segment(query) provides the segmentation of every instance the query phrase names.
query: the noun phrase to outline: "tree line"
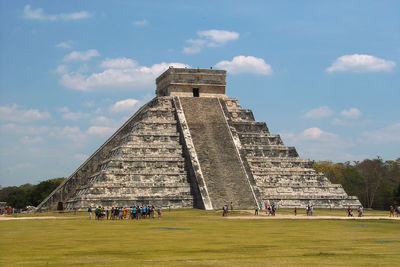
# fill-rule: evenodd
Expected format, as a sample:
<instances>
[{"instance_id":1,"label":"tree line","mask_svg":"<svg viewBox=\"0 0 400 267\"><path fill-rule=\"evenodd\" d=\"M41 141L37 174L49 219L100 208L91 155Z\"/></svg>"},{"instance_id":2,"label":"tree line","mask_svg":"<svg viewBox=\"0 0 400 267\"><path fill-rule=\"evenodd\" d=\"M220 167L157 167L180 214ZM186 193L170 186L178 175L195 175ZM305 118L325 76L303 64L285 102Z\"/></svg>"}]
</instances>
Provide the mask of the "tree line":
<instances>
[{"instance_id":1,"label":"tree line","mask_svg":"<svg viewBox=\"0 0 400 267\"><path fill-rule=\"evenodd\" d=\"M57 186L63 182L65 178L56 178L43 181L35 185L29 184L24 184L20 186L12 186L0 188L0 202L6 202L10 206L17 209L22 209L28 206L36 206L40 204Z\"/></svg>"},{"instance_id":2,"label":"tree line","mask_svg":"<svg viewBox=\"0 0 400 267\"><path fill-rule=\"evenodd\" d=\"M332 183L341 184L348 195L357 196L364 207L376 209L383 209L387 210L392 205L400 205L400 159L384 161L379 157L375 159L366 159L362 161L358 161L341 163L334 163L330 161L323 161L313 162L314 169L325 174L326 176Z\"/></svg>"}]
</instances>

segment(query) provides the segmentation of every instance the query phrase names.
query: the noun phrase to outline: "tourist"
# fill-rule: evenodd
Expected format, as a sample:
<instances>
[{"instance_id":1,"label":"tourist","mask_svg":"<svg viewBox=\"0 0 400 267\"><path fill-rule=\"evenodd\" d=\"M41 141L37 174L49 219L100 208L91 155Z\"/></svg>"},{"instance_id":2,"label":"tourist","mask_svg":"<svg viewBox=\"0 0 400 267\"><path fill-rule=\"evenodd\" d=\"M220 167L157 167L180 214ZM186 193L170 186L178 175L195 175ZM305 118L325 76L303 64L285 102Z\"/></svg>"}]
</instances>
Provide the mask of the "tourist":
<instances>
[{"instance_id":1,"label":"tourist","mask_svg":"<svg viewBox=\"0 0 400 267\"><path fill-rule=\"evenodd\" d=\"M146 219L145 218L147 212L147 210L146 206L142 206L142 219Z\"/></svg>"},{"instance_id":2,"label":"tourist","mask_svg":"<svg viewBox=\"0 0 400 267\"><path fill-rule=\"evenodd\" d=\"M307 216L309 216L310 208L310 207L308 204L306 207L306 212Z\"/></svg>"},{"instance_id":3,"label":"tourist","mask_svg":"<svg viewBox=\"0 0 400 267\"><path fill-rule=\"evenodd\" d=\"M351 208L352 207L348 207L347 211L348 213L348 217L353 217L353 212Z\"/></svg>"},{"instance_id":4,"label":"tourist","mask_svg":"<svg viewBox=\"0 0 400 267\"><path fill-rule=\"evenodd\" d=\"M275 216L276 208L274 203L272 203L271 208L271 215L274 216Z\"/></svg>"},{"instance_id":5,"label":"tourist","mask_svg":"<svg viewBox=\"0 0 400 267\"><path fill-rule=\"evenodd\" d=\"M107 220L109 220L110 210L109 206L108 208L107 206L106 211Z\"/></svg>"},{"instance_id":6,"label":"tourist","mask_svg":"<svg viewBox=\"0 0 400 267\"><path fill-rule=\"evenodd\" d=\"M393 206L391 204L390 209L390 213L389 217L393 217L392 216L394 217L394 211L395 211Z\"/></svg>"},{"instance_id":7,"label":"tourist","mask_svg":"<svg viewBox=\"0 0 400 267\"><path fill-rule=\"evenodd\" d=\"M161 219L162 214L162 210L160 206L157 211L158 215L158 219Z\"/></svg>"},{"instance_id":8,"label":"tourist","mask_svg":"<svg viewBox=\"0 0 400 267\"><path fill-rule=\"evenodd\" d=\"M228 215L228 206L225 204L222 209L223 211L222 217L223 215L223 217Z\"/></svg>"},{"instance_id":9,"label":"tourist","mask_svg":"<svg viewBox=\"0 0 400 267\"><path fill-rule=\"evenodd\" d=\"M310 216L313 216L313 209L314 209L312 204L310 207Z\"/></svg>"},{"instance_id":10,"label":"tourist","mask_svg":"<svg viewBox=\"0 0 400 267\"><path fill-rule=\"evenodd\" d=\"M297 207L295 207L294 210L294 214L296 217L297 213Z\"/></svg>"},{"instance_id":11,"label":"tourist","mask_svg":"<svg viewBox=\"0 0 400 267\"><path fill-rule=\"evenodd\" d=\"M269 212L268 205L269 204L265 203L265 210L267 215L269 215L268 212Z\"/></svg>"},{"instance_id":12,"label":"tourist","mask_svg":"<svg viewBox=\"0 0 400 267\"><path fill-rule=\"evenodd\" d=\"M119 207L119 211L118 215L119 219L123 219L124 208L123 207Z\"/></svg>"},{"instance_id":13,"label":"tourist","mask_svg":"<svg viewBox=\"0 0 400 267\"><path fill-rule=\"evenodd\" d=\"M363 208L364 207L360 206L358 208L358 217L362 217L363 213Z\"/></svg>"},{"instance_id":14,"label":"tourist","mask_svg":"<svg viewBox=\"0 0 400 267\"><path fill-rule=\"evenodd\" d=\"M400 215L400 206L397 206L395 210L396 210L396 217L399 217Z\"/></svg>"},{"instance_id":15,"label":"tourist","mask_svg":"<svg viewBox=\"0 0 400 267\"><path fill-rule=\"evenodd\" d=\"M101 207L97 206L99 207L96 207L95 211L96 219L99 220L100 219L102 215L102 211Z\"/></svg>"},{"instance_id":16,"label":"tourist","mask_svg":"<svg viewBox=\"0 0 400 267\"><path fill-rule=\"evenodd\" d=\"M234 206L233 202L230 202L230 207L232 212L233 210L233 206Z\"/></svg>"},{"instance_id":17,"label":"tourist","mask_svg":"<svg viewBox=\"0 0 400 267\"><path fill-rule=\"evenodd\" d=\"M135 219L136 219L136 206L133 206L132 209L132 220Z\"/></svg>"},{"instance_id":18,"label":"tourist","mask_svg":"<svg viewBox=\"0 0 400 267\"><path fill-rule=\"evenodd\" d=\"M141 210L138 204L136 207L136 218L137 220L140 219L141 214Z\"/></svg>"},{"instance_id":19,"label":"tourist","mask_svg":"<svg viewBox=\"0 0 400 267\"><path fill-rule=\"evenodd\" d=\"M255 212L254 215L258 215L259 208L257 204L255 204L254 208Z\"/></svg>"},{"instance_id":20,"label":"tourist","mask_svg":"<svg viewBox=\"0 0 400 267\"><path fill-rule=\"evenodd\" d=\"M89 219L92 219L92 208L90 206L88 207Z\"/></svg>"}]
</instances>

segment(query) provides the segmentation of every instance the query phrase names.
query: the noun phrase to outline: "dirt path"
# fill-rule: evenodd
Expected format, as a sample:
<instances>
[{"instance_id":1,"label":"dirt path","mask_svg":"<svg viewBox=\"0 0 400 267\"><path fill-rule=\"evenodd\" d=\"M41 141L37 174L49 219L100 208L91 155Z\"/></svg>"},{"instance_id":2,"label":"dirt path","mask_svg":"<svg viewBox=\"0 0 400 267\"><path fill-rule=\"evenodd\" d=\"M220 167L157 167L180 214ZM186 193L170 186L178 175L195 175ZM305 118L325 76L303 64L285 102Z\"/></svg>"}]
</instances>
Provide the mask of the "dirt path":
<instances>
[{"instance_id":1,"label":"dirt path","mask_svg":"<svg viewBox=\"0 0 400 267\"><path fill-rule=\"evenodd\" d=\"M55 219L70 219L85 218L83 217L66 217L48 216L41 216L19 217L1 216L0 217L0 221L17 220L38 220Z\"/></svg>"},{"instance_id":2,"label":"dirt path","mask_svg":"<svg viewBox=\"0 0 400 267\"><path fill-rule=\"evenodd\" d=\"M358 217L336 216L322 216L324 215L319 216L315 215L316 216L296 215L298 216L283 214L278 214L275 216L260 215L256 216L255 215L241 216L229 216L225 218L230 219L283 219L304 220L324 220L328 219L347 220L372 220L370 219L379 220L399 220L400 222L400 217L378 216L368 216Z\"/></svg>"}]
</instances>

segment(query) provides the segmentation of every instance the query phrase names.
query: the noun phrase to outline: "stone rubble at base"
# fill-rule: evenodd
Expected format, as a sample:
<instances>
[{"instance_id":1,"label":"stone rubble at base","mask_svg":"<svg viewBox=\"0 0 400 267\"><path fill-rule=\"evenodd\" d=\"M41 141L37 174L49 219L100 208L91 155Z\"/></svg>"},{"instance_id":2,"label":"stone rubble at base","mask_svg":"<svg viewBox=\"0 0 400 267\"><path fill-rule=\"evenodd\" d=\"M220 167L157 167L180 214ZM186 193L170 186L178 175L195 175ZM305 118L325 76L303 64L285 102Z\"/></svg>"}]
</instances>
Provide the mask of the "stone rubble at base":
<instances>
[{"instance_id":1,"label":"stone rubble at base","mask_svg":"<svg viewBox=\"0 0 400 267\"><path fill-rule=\"evenodd\" d=\"M86 210L88 206L131 206L135 204L160 206L174 208L184 208L221 209L223 205L232 201L238 209L252 209L255 204L274 203L279 208L304 207L310 203L316 208L338 208L357 207L361 205L357 198L348 196L341 185L333 184L322 174L315 171L310 160L299 158L295 148L285 146L279 135L270 134L265 123L255 121L252 110L242 109L237 99L227 97L225 93L225 71L217 70L187 69L178 69L170 68L157 79L157 96L142 107L85 162L38 206L39 211L57 209L61 202L65 210Z\"/></svg>"}]
</instances>

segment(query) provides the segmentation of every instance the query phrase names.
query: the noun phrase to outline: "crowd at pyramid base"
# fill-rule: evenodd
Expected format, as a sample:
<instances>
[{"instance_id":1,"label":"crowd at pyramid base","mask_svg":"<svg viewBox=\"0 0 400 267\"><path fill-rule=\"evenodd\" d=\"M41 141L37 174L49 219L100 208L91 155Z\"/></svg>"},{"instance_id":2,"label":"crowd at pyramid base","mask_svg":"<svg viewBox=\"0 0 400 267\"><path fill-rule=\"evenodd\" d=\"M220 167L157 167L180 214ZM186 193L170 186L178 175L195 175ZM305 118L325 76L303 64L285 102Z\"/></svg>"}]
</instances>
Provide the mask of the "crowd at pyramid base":
<instances>
[{"instance_id":1,"label":"crowd at pyramid base","mask_svg":"<svg viewBox=\"0 0 400 267\"><path fill-rule=\"evenodd\" d=\"M310 160L299 158L296 148L285 146L279 135L270 133L265 123L255 121L252 110L242 109L237 99L227 97L225 93L225 71L196 69L175 69L171 68L157 79L157 96L142 107L96 151L67 179L38 206L39 211L60 209L69 210L86 210L90 206L113 206L154 205L158 207L179 208L222 209L223 205L232 202L237 209L250 209L257 205L274 204L279 208L305 207L311 204L316 208L336 209L361 206L359 199L347 195L341 185L333 184L322 174L315 171Z\"/></svg>"}]
</instances>

